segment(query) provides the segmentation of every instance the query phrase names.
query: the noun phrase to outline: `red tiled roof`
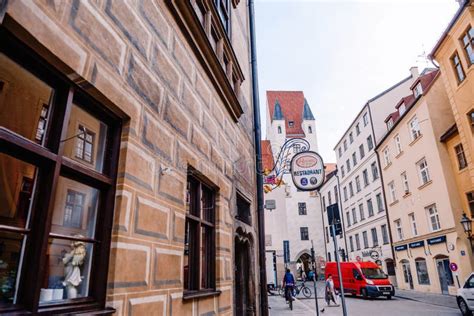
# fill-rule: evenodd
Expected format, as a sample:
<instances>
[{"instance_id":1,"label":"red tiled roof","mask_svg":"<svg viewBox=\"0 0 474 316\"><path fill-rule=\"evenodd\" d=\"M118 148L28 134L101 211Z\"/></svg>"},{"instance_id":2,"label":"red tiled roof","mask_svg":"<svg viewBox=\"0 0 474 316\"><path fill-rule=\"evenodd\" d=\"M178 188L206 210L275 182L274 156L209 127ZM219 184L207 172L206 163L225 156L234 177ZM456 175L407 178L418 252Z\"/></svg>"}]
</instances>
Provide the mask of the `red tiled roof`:
<instances>
[{"instance_id":1,"label":"red tiled roof","mask_svg":"<svg viewBox=\"0 0 474 316\"><path fill-rule=\"evenodd\" d=\"M273 115L275 100L276 102L277 98L281 106L282 112L285 119L286 125L286 135L304 135L304 132L301 126L302 124L302 119L304 104L304 95L302 91L267 91L267 105L269 108L270 115L270 119L272 119ZM288 121L293 121L294 123L292 128L289 127Z\"/></svg>"},{"instance_id":2,"label":"red tiled roof","mask_svg":"<svg viewBox=\"0 0 474 316\"><path fill-rule=\"evenodd\" d=\"M270 171L273 167L274 163L272 151L271 146L271 144L269 140L263 140L261 141L262 153L262 164L264 169L269 169Z\"/></svg>"},{"instance_id":3,"label":"red tiled roof","mask_svg":"<svg viewBox=\"0 0 474 316\"><path fill-rule=\"evenodd\" d=\"M411 95L406 96L401 99L395 107L397 110L403 104L405 104L406 109L407 108L412 104L415 99L414 95L411 94Z\"/></svg>"},{"instance_id":4,"label":"red tiled roof","mask_svg":"<svg viewBox=\"0 0 474 316\"><path fill-rule=\"evenodd\" d=\"M435 70L421 76L416 80L413 83L410 88L411 89L412 89L419 83L417 82L421 82L423 92L428 88L435 77L438 74L439 70Z\"/></svg>"}]
</instances>

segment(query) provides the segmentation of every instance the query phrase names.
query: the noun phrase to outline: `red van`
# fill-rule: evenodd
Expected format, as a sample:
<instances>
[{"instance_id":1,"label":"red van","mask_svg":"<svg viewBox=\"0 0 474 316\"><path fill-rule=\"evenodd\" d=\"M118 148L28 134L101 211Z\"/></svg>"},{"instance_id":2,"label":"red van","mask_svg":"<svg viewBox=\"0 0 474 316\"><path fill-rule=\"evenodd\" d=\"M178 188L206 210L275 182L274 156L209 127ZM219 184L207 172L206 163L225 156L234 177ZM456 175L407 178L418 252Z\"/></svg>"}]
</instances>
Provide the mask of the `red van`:
<instances>
[{"instance_id":1,"label":"red van","mask_svg":"<svg viewBox=\"0 0 474 316\"><path fill-rule=\"evenodd\" d=\"M372 297L386 296L390 300L395 293L393 285L390 282L387 275L380 269L378 265L373 262L342 262L340 263L344 289L344 293L350 293L353 295L361 295L365 298ZM336 262L326 262L325 275L327 280L328 275L332 274L335 288L339 291L340 285Z\"/></svg>"}]
</instances>

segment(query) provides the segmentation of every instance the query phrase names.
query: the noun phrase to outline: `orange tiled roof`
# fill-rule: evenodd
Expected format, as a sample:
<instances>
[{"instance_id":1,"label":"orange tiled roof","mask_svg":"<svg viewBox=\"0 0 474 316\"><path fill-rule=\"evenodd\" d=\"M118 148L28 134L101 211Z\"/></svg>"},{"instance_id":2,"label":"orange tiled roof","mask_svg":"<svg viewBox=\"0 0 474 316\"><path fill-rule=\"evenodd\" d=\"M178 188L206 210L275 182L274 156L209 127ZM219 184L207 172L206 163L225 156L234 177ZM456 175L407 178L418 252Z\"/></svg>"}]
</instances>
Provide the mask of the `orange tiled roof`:
<instances>
[{"instance_id":1,"label":"orange tiled roof","mask_svg":"<svg viewBox=\"0 0 474 316\"><path fill-rule=\"evenodd\" d=\"M302 91L267 91L267 105L269 108L270 116L271 120L273 116L274 106L277 99L281 106L282 112L285 119L286 127L286 135L299 136L304 136L304 132L301 126L302 124L302 118L304 106L304 95ZM293 121L294 123L293 127L290 128L288 121Z\"/></svg>"}]
</instances>

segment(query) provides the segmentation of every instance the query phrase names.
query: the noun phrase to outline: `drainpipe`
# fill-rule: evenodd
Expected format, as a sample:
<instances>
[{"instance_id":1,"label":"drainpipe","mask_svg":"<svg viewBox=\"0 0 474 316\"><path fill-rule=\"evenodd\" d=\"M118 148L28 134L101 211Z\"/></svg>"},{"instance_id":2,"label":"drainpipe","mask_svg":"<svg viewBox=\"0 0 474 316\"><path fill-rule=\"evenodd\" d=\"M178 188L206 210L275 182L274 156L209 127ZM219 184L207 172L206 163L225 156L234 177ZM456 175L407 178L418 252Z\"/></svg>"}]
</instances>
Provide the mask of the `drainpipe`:
<instances>
[{"instance_id":1,"label":"drainpipe","mask_svg":"<svg viewBox=\"0 0 474 316\"><path fill-rule=\"evenodd\" d=\"M250 36L251 58L252 86L253 114L255 151L256 163L257 204L258 228L259 276L260 284L260 315L264 316L268 316L268 308L267 285L266 277L265 254L265 237L264 214L263 180L262 176L261 139L261 125L260 116L259 93L258 81L257 62L256 39L255 28L254 0L249 0L248 4L249 14L249 28Z\"/></svg>"},{"instance_id":2,"label":"drainpipe","mask_svg":"<svg viewBox=\"0 0 474 316\"><path fill-rule=\"evenodd\" d=\"M341 218L343 234L344 238L345 254L345 258L343 258L343 261L348 261L348 257L349 249L347 245L347 236L345 227L344 210L343 211L342 197L340 187L340 181L338 173L338 169L336 169L336 173L335 176L337 180L338 197L338 201L337 202L340 206L339 213L340 211L340 218Z\"/></svg>"}]
</instances>

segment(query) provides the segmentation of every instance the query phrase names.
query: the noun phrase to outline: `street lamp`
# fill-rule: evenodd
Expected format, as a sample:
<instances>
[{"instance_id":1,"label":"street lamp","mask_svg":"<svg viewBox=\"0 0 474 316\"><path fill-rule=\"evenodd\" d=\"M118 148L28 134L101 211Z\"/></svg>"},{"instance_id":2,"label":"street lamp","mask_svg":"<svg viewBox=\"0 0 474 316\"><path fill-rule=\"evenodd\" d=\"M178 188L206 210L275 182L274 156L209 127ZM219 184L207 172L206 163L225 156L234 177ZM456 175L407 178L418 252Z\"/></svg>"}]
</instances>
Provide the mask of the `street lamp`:
<instances>
[{"instance_id":1,"label":"street lamp","mask_svg":"<svg viewBox=\"0 0 474 316\"><path fill-rule=\"evenodd\" d=\"M469 219L465 213L463 213L462 218L460 222L462 224L465 234L466 232L467 238L470 240L471 246L472 249L472 239L473 241L472 234L472 221L470 218Z\"/></svg>"}]
</instances>

